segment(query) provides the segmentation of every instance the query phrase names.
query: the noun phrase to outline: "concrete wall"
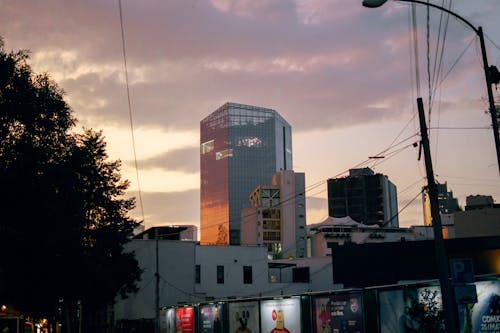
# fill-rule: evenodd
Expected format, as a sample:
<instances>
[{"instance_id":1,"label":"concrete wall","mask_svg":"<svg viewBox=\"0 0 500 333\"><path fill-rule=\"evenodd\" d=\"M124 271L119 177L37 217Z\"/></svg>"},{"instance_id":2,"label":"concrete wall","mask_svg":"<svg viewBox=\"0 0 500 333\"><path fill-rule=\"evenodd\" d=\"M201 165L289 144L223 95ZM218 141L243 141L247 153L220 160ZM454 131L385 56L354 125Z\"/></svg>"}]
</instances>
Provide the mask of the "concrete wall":
<instances>
[{"instance_id":1,"label":"concrete wall","mask_svg":"<svg viewBox=\"0 0 500 333\"><path fill-rule=\"evenodd\" d=\"M216 299L237 298L299 294L304 292L329 290L333 289L331 257L287 260L281 260L290 266L283 270L283 279L274 283L269 283L270 273L266 246L220 246L200 245L195 242L189 242L165 240L133 240L126 245L126 251L135 253L140 267L143 271L141 280L138 284L139 291L125 300L118 299L114 308L114 314L115 320L128 319L155 319L156 281L156 246L158 242L159 274L159 307L176 305L180 303L193 303ZM298 267L308 266L310 274L309 283L292 283L292 271L290 265ZM243 266L252 266L252 284L246 284L243 279ZM224 266L224 283L217 283L217 265ZM196 283L195 276L195 266L200 265L200 283Z\"/></svg>"},{"instance_id":2,"label":"concrete wall","mask_svg":"<svg viewBox=\"0 0 500 333\"><path fill-rule=\"evenodd\" d=\"M203 295L208 298L216 298L237 297L258 295L268 284L267 248L263 246L196 246L196 264L200 265L201 273L200 283L195 285L195 290L197 294ZM252 280L252 284L243 284L243 266L251 266L253 275ZM220 265L224 267L224 284L217 283L217 266Z\"/></svg>"},{"instance_id":3,"label":"concrete wall","mask_svg":"<svg viewBox=\"0 0 500 333\"><path fill-rule=\"evenodd\" d=\"M194 284L195 249L197 243L193 242L162 240L158 240L159 273L160 277L159 286L159 290L160 306L172 305L182 301L189 302L201 299L195 295ZM115 306L115 320L127 319L155 318L156 277L155 279L156 268L156 240L133 240L126 245L126 252L134 252L139 263L140 267L143 271L140 282L138 284L139 292L124 300L118 300Z\"/></svg>"},{"instance_id":4,"label":"concrete wall","mask_svg":"<svg viewBox=\"0 0 500 333\"><path fill-rule=\"evenodd\" d=\"M462 212L456 212L454 220L455 224L455 237L459 238L466 237L491 236L496 236L500 235L500 209L496 208L484 208L484 209L464 211Z\"/></svg>"}]
</instances>

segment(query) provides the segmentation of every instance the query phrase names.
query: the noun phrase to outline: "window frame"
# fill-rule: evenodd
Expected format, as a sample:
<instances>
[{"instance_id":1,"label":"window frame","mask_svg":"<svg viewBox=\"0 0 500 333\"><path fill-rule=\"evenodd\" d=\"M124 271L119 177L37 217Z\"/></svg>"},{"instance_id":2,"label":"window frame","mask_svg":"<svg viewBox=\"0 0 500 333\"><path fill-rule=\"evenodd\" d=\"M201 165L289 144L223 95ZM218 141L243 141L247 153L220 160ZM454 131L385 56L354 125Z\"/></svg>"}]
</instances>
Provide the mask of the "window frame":
<instances>
[{"instance_id":1,"label":"window frame","mask_svg":"<svg viewBox=\"0 0 500 333\"><path fill-rule=\"evenodd\" d=\"M196 284L200 284L201 282L201 265L197 264L196 266L195 264L195 282Z\"/></svg>"},{"instance_id":2,"label":"window frame","mask_svg":"<svg viewBox=\"0 0 500 333\"><path fill-rule=\"evenodd\" d=\"M222 265L217 265L216 272L216 278L217 284L224 284L224 266Z\"/></svg>"},{"instance_id":3,"label":"window frame","mask_svg":"<svg viewBox=\"0 0 500 333\"><path fill-rule=\"evenodd\" d=\"M243 266L243 284L253 284L253 267L251 266L245 266L247 265Z\"/></svg>"}]
</instances>

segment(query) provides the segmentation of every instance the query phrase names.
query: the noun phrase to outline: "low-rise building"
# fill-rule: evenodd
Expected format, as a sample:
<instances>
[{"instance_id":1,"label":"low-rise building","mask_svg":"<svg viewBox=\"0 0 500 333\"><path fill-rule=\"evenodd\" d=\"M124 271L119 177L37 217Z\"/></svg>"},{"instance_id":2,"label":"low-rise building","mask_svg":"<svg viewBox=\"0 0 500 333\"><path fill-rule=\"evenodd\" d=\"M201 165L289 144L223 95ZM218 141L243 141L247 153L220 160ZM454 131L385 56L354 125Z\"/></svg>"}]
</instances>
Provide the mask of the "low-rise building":
<instances>
[{"instance_id":1,"label":"low-rise building","mask_svg":"<svg viewBox=\"0 0 500 333\"><path fill-rule=\"evenodd\" d=\"M114 320L128 320L155 319L156 299L160 307L225 299L298 294L310 291L332 290L334 286L331 277L331 258L308 258L274 261L268 259L267 246L237 246L201 245L196 242L159 239L149 239L135 239L126 244L125 252L134 252L142 272L141 280L138 284L138 292L125 299L117 299L114 309Z\"/></svg>"},{"instance_id":2,"label":"low-rise building","mask_svg":"<svg viewBox=\"0 0 500 333\"><path fill-rule=\"evenodd\" d=\"M448 227L448 229L453 231L453 237L457 238L474 237L500 236L500 204L496 204L492 196L486 195L471 195L466 197L466 205L464 211L458 211L453 214L453 225Z\"/></svg>"},{"instance_id":3,"label":"low-rise building","mask_svg":"<svg viewBox=\"0 0 500 333\"><path fill-rule=\"evenodd\" d=\"M328 217L323 222L308 226L308 257L327 256L331 255L331 251L328 247L328 243L336 243L340 245L347 243L361 244L370 243L377 243L422 240L433 239L434 235L432 227L426 226L413 226L409 228L385 228L374 225L366 225L357 222L349 217L339 218Z\"/></svg>"}]
</instances>

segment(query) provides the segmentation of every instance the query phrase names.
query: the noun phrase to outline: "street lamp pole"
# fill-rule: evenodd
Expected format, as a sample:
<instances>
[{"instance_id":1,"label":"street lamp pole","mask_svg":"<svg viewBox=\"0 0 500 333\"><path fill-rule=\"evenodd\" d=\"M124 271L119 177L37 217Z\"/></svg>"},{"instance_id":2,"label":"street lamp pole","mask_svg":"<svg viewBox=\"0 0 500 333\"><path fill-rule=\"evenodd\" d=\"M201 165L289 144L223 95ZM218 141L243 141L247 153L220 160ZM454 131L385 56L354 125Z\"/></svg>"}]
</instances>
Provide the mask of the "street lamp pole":
<instances>
[{"instance_id":1,"label":"street lamp pole","mask_svg":"<svg viewBox=\"0 0 500 333\"><path fill-rule=\"evenodd\" d=\"M500 78L498 73L498 69L494 66L489 66L488 63L486 50L483 31L481 26L477 28L464 18L461 16L443 7L431 3L418 0L398 0L396 1L421 4L426 6L435 8L445 12L460 20L473 30L477 35L479 37L486 83L488 96L489 110L491 118L495 145L497 158L497 164L500 175L500 142L498 122L499 121L493 95L492 84L496 84L500 83ZM388 0L363 0L363 6L371 8L375 8L384 4Z\"/></svg>"},{"instance_id":2,"label":"street lamp pole","mask_svg":"<svg viewBox=\"0 0 500 333\"><path fill-rule=\"evenodd\" d=\"M417 101L421 133L421 142L424 153L428 185L431 207L431 211L434 234L434 240L437 271L440 283L445 319L446 331L452 333L458 332L456 311L452 288L449 278L449 273L448 262L442 234L442 227L438 207L437 188L434 177L425 118L422 99L419 97ZM491 85L499 80L498 70L494 66L490 67L488 65L483 33L481 27L476 29L473 25L460 16L445 8L430 3L417 0L398 0L400 1L420 4L439 9L446 12L462 21L474 31L479 37L480 41L488 94L488 98L496 148L498 168L500 174L500 139L498 133L498 123L492 89ZM363 5L370 8L379 7L388 0L363 0Z\"/></svg>"}]
</instances>

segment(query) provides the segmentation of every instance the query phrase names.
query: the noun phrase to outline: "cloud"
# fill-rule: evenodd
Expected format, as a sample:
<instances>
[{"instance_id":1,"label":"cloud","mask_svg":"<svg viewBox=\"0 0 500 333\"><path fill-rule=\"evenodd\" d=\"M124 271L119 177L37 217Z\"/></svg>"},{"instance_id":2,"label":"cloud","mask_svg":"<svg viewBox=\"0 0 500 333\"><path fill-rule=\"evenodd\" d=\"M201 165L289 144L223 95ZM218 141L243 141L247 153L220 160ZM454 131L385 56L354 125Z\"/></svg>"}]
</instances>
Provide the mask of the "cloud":
<instances>
[{"instance_id":1,"label":"cloud","mask_svg":"<svg viewBox=\"0 0 500 333\"><path fill-rule=\"evenodd\" d=\"M323 198L308 196L306 202L307 208L310 209L315 209L320 210L318 209L323 209L328 206L327 199L325 198ZM326 183L324 185L326 188Z\"/></svg>"},{"instance_id":2,"label":"cloud","mask_svg":"<svg viewBox=\"0 0 500 333\"><path fill-rule=\"evenodd\" d=\"M193 190L173 192L145 192L141 193L145 214L145 223L148 228L154 225L177 224L193 224L197 225L199 220L199 198L200 194L198 188ZM136 197L137 206L140 207L138 192L131 192L130 195ZM140 210L135 209L136 218L141 219Z\"/></svg>"},{"instance_id":3,"label":"cloud","mask_svg":"<svg viewBox=\"0 0 500 333\"><path fill-rule=\"evenodd\" d=\"M407 103L410 86L411 66L408 51L408 31L400 27L407 19L403 12L407 7L395 4L387 5L385 11L365 9L359 4L342 1L211 1L149 1L140 2L122 1L122 9L133 121L138 127L159 124L185 130L197 129L200 120L228 100L271 107L282 113L297 131L350 126L386 119L397 119ZM7 42L34 48L34 62L49 72L67 92L69 102L79 114L96 119L101 123L126 125L129 121L118 6L98 1L82 2L53 2L41 7L37 2L6 1L4 21L13 23L6 26ZM465 37L469 33L465 29L452 29L448 36ZM384 108L370 106L378 100L385 100ZM450 37L447 46L450 50L458 42ZM37 29L46 36L41 39L31 32ZM52 19L56 7L61 13L56 21ZM33 21L31 13L37 11L37 19ZM18 41L9 36L20 36ZM401 85L403 78L408 85Z\"/></svg>"},{"instance_id":4,"label":"cloud","mask_svg":"<svg viewBox=\"0 0 500 333\"><path fill-rule=\"evenodd\" d=\"M171 0L121 1L131 108L129 112L118 2L93 0L71 1L3 0L0 15L0 33L4 36L6 49L30 49L35 72L47 72L66 92L66 97L81 125L103 130L112 158L124 160L125 175L134 182L135 176L130 129L133 124L142 187L154 203L155 219L163 220L156 205L172 190L190 190L199 187L199 178L196 174L200 120L228 101L267 107L277 110L294 128L294 157L309 179L325 179L382 149L381 142L389 144L415 113L415 68L408 21L409 5L393 2L375 10L362 7L361 0L298 0L294 1L252 0ZM438 81L432 119L458 127L491 124L484 114L486 93L476 37L472 31L451 17L448 27L441 74L448 73L446 80ZM486 41L491 64L499 66L497 48L488 39L500 45L493 32L498 31L499 0L455 3L453 9L477 26L481 25L488 36ZM417 9L422 94L426 98L426 9L420 5ZM445 140L441 130L439 155L454 151L452 156L438 160L436 169L463 166L456 145ZM411 163L391 167L392 161L382 165L393 180L398 173L415 180L416 161L410 155ZM430 46L435 47L441 15L431 10L430 25ZM319 215L325 214L321 204L313 202L307 206ZM490 147L491 141L490 137L476 140L475 146ZM199 210L199 199L190 196L190 210ZM325 152L323 143L335 148ZM459 151L472 150L464 146Z\"/></svg>"},{"instance_id":5,"label":"cloud","mask_svg":"<svg viewBox=\"0 0 500 333\"><path fill-rule=\"evenodd\" d=\"M199 173L199 147L190 147L188 148L172 150L148 159L142 160L138 162L141 169L159 168L165 170L170 170L179 171L187 173Z\"/></svg>"}]
</instances>

